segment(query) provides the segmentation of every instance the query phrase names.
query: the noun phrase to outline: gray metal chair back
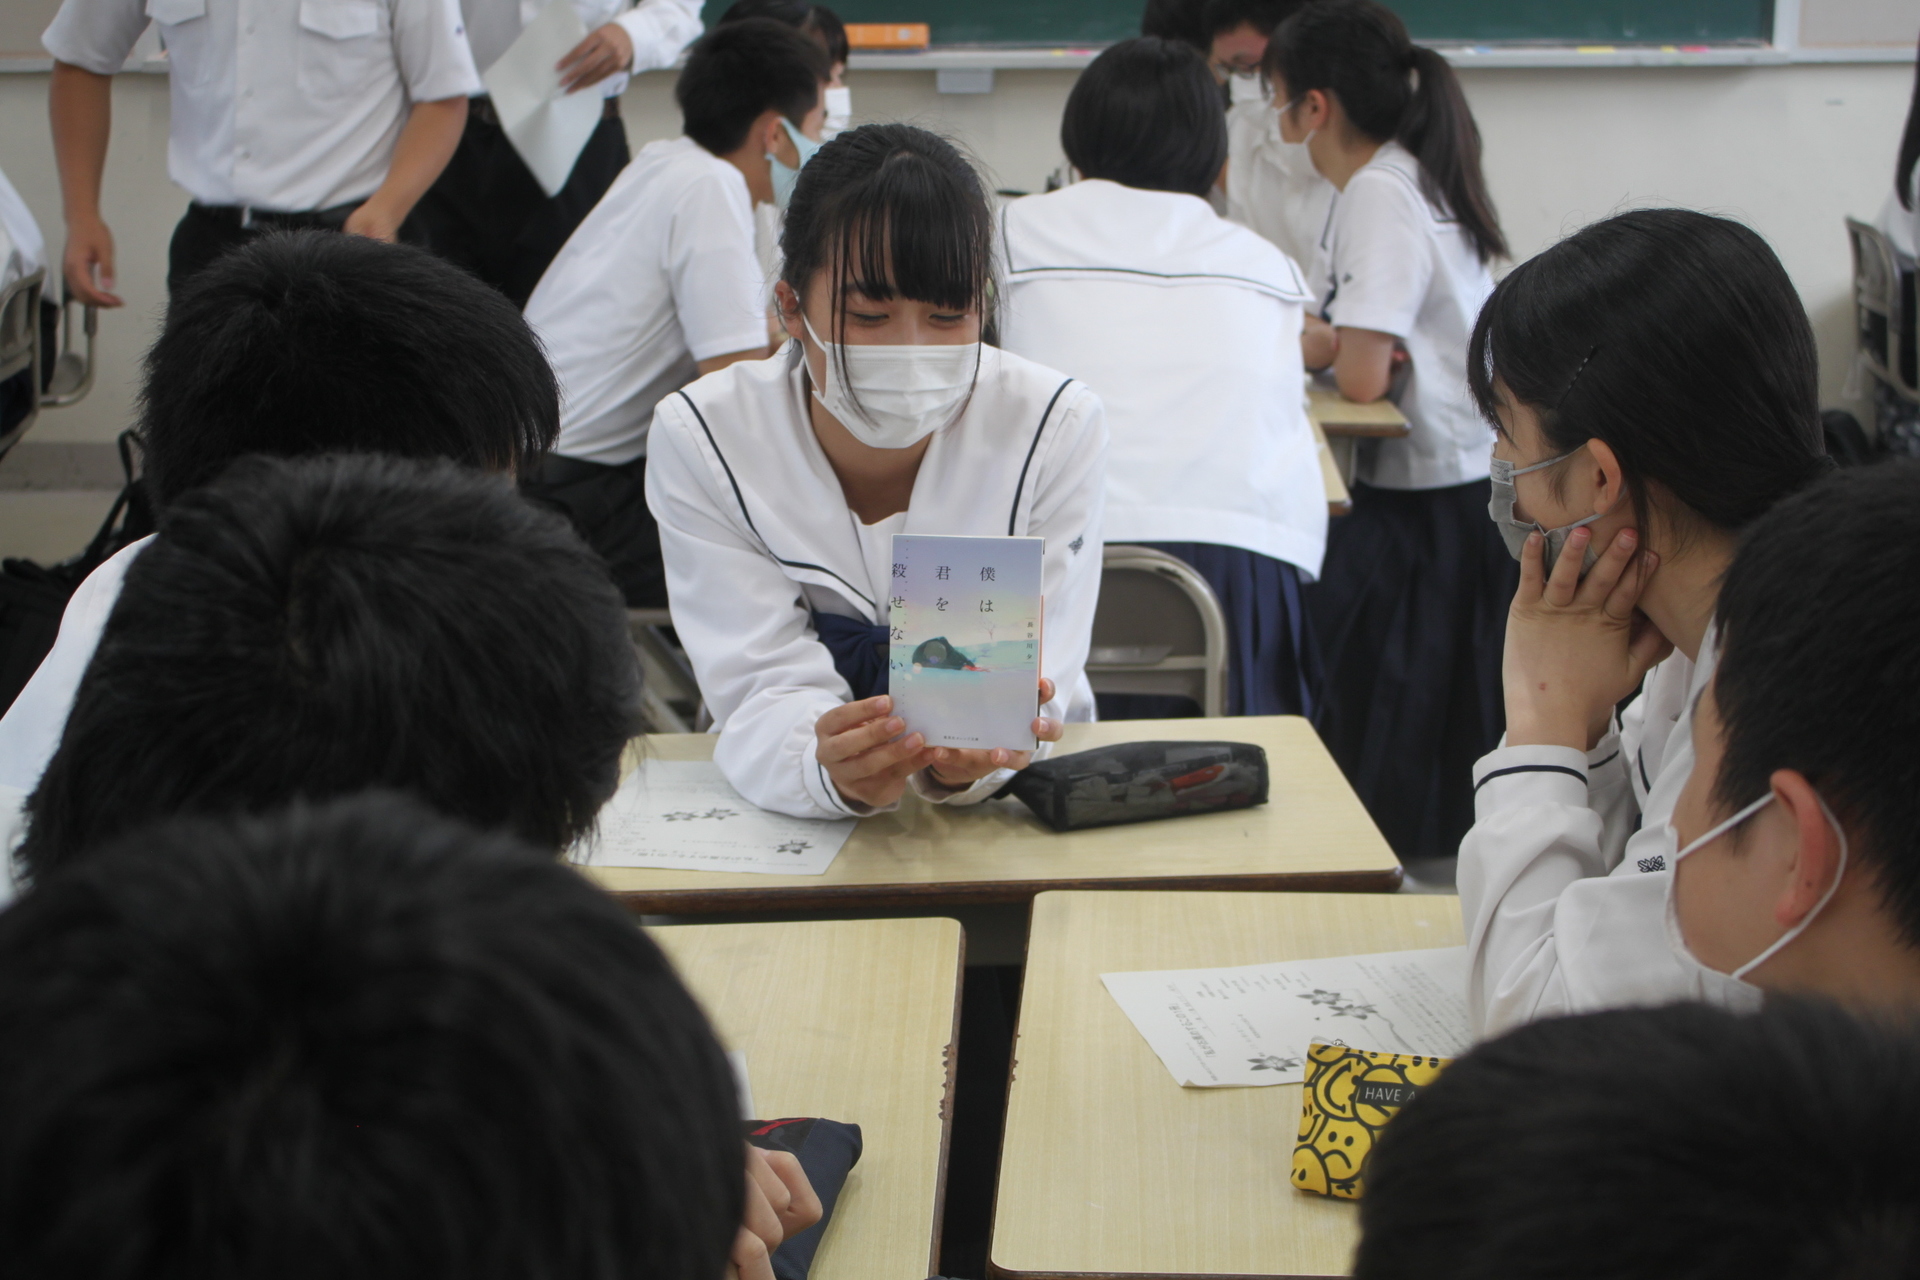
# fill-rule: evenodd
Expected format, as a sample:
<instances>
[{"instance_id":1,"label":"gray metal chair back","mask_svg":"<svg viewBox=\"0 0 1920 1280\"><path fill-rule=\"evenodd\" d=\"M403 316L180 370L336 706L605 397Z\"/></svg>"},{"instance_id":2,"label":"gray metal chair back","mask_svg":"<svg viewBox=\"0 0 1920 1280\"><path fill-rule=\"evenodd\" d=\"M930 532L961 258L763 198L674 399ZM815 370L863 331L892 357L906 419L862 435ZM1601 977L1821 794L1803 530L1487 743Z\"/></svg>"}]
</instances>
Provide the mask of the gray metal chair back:
<instances>
[{"instance_id":1,"label":"gray metal chair back","mask_svg":"<svg viewBox=\"0 0 1920 1280\"><path fill-rule=\"evenodd\" d=\"M29 374L34 395L24 416L0 434L0 454L4 454L33 424L37 417L41 357L40 300L45 278L44 269L20 277L0 291L0 382L25 373Z\"/></svg>"},{"instance_id":2,"label":"gray metal chair back","mask_svg":"<svg viewBox=\"0 0 1920 1280\"><path fill-rule=\"evenodd\" d=\"M1104 547L1103 574L1086 671L1095 693L1175 695L1192 698L1209 718L1225 715L1228 663L1227 623L1222 607L1207 581L1184 561L1153 548L1110 543Z\"/></svg>"},{"instance_id":3,"label":"gray metal chair back","mask_svg":"<svg viewBox=\"0 0 1920 1280\"><path fill-rule=\"evenodd\" d=\"M1872 375L1909 402L1920 402L1920 353L1915 346L1915 263L1897 250L1877 228L1849 217L1846 222L1853 260L1853 286L1858 347Z\"/></svg>"}]
</instances>

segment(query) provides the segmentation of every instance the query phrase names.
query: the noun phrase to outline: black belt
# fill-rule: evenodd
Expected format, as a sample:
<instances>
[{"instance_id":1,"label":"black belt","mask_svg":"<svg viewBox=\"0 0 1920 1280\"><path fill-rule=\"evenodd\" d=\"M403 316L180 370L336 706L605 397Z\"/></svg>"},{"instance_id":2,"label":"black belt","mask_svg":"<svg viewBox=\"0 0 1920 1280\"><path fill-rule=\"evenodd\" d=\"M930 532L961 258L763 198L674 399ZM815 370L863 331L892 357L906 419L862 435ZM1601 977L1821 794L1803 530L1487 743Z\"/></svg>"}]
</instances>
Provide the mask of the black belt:
<instances>
[{"instance_id":1,"label":"black belt","mask_svg":"<svg viewBox=\"0 0 1920 1280\"><path fill-rule=\"evenodd\" d=\"M196 201L191 204L192 214L232 227L255 228L340 230L349 216L362 202L358 201L342 204L319 210L286 212L263 210L241 205L220 206L208 205Z\"/></svg>"},{"instance_id":2,"label":"black belt","mask_svg":"<svg viewBox=\"0 0 1920 1280\"><path fill-rule=\"evenodd\" d=\"M489 127L497 129L501 127L499 116L489 97L485 96L469 97L469 118ZM602 120L620 119L619 97L603 98Z\"/></svg>"}]
</instances>

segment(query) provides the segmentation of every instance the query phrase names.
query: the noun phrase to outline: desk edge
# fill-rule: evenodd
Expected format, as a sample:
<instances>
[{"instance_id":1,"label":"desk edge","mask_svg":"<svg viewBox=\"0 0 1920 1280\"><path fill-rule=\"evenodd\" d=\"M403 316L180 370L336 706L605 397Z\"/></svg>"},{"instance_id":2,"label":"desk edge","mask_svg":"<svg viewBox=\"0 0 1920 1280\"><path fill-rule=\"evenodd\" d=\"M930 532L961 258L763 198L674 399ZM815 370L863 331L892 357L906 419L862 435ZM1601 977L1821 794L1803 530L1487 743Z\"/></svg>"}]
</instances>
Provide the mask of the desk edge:
<instances>
[{"instance_id":1,"label":"desk edge","mask_svg":"<svg viewBox=\"0 0 1920 1280\"><path fill-rule=\"evenodd\" d=\"M637 914L690 915L817 909L930 907L1027 902L1041 892L1120 890L1366 893L1397 892L1405 876L1401 866L1379 870L1083 879L949 882L921 886L899 884L717 888L671 890L607 889L623 907Z\"/></svg>"},{"instance_id":2,"label":"desk edge","mask_svg":"<svg viewBox=\"0 0 1920 1280\"><path fill-rule=\"evenodd\" d=\"M940 1108L941 1129L927 1276L939 1276L941 1258L952 1123L956 1090L958 1043L966 967L967 937L962 925L954 983L953 1009L947 1044L943 1054L945 1071L944 1090Z\"/></svg>"},{"instance_id":3,"label":"desk edge","mask_svg":"<svg viewBox=\"0 0 1920 1280\"><path fill-rule=\"evenodd\" d=\"M1074 1272L1045 1270L1025 1271L1002 1268L988 1257L988 1280L1344 1280L1351 1272L1302 1274L1298 1273L1243 1273L1229 1272L1211 1273L1147 1272L1124 1272L1106 1271Z\"/></svg>"}]
</instances>

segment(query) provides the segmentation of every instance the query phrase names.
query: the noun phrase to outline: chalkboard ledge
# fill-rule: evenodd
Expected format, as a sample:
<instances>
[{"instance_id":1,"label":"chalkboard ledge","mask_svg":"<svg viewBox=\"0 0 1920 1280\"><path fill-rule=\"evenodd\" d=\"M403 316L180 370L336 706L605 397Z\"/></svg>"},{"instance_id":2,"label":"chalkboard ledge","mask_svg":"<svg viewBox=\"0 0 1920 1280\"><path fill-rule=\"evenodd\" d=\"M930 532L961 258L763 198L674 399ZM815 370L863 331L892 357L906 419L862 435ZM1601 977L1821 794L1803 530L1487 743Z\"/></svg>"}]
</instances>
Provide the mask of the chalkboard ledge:
<instances>
[{"instance_id":1,"label":"chalkboard ledge","mask_svg":"<svg viewBox=\"0 0 1920 1280\"><path fill-rule=\"evenodd\" d=\"M1435 44L1458 69L1657 67L1717 66L1724 67L1767 66L1812 63L1913 63L1916 54L1912 45L1781 49L1766 45L1680 46L1474 46ZM1078 70L1089 64L1100 51L1097 47L1030 48L949 46L916 52L854 52L850 59L850 71L1033 70ZM0 51L0 73L49 73L52 63L44 54ZM126 71L165 74L168 63L163 55L127 66Z\"/></svg>"},{"instance_id":2,"label":"chalkboard ledge","mask_svg":"<svg viewBox=\"0 0 1920 1280\"><path fill-rule=\"evenodd\" d=\"M1768 45L1682 46L1472 46L1440 44L1436 46L1458 69L1701 66L1760 66L1802 63L1911 63L1916 58L1912 45L1782 50ZM1063 70L1083 68L1097 56L1099 48L1022 48L949 46L918 52L854 52L848 70L936 71L962 69L1024 70Z\"/></svg>"}]
</instances>

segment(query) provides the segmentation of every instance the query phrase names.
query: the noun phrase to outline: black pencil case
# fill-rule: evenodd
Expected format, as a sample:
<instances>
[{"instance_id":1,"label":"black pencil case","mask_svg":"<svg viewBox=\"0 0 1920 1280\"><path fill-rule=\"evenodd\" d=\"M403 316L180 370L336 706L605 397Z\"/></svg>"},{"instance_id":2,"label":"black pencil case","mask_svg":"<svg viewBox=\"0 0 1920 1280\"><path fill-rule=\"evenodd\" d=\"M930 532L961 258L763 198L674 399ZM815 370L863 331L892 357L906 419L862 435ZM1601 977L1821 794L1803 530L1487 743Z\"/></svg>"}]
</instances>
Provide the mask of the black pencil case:
<instances>
[{"instance_id":1,"label":"black pencil case","mask_svg":"<svg viewBox=\"0 0 1920 1280\"><path fill-rule=\"evenodd\" d=\"M773 1252L770 1261L775 1280L806 1280L816 1251L832 1217L841 1190L864 1148L860 1126L821 1118L800 1117L771 1120L749 1120L745 1122L747 1142L765 1150L790 1152L799 1162L823 1209L819 1223L787 1239Z\"/></svg>"},{"instance_id":2,"label":"black pencil case","mask_svg":"<svg viewBox=\"0 0 1920 1280\"><path fill-rule=\"evenodd\" d=\"M1017 774L1007 789L1053 830L1067 831L1251 807L1268 800L1269 776L1265 751L1257 745L1231 742L1151 741L1121 744L1042 760Z\"/></svg>"}]
</instances>

